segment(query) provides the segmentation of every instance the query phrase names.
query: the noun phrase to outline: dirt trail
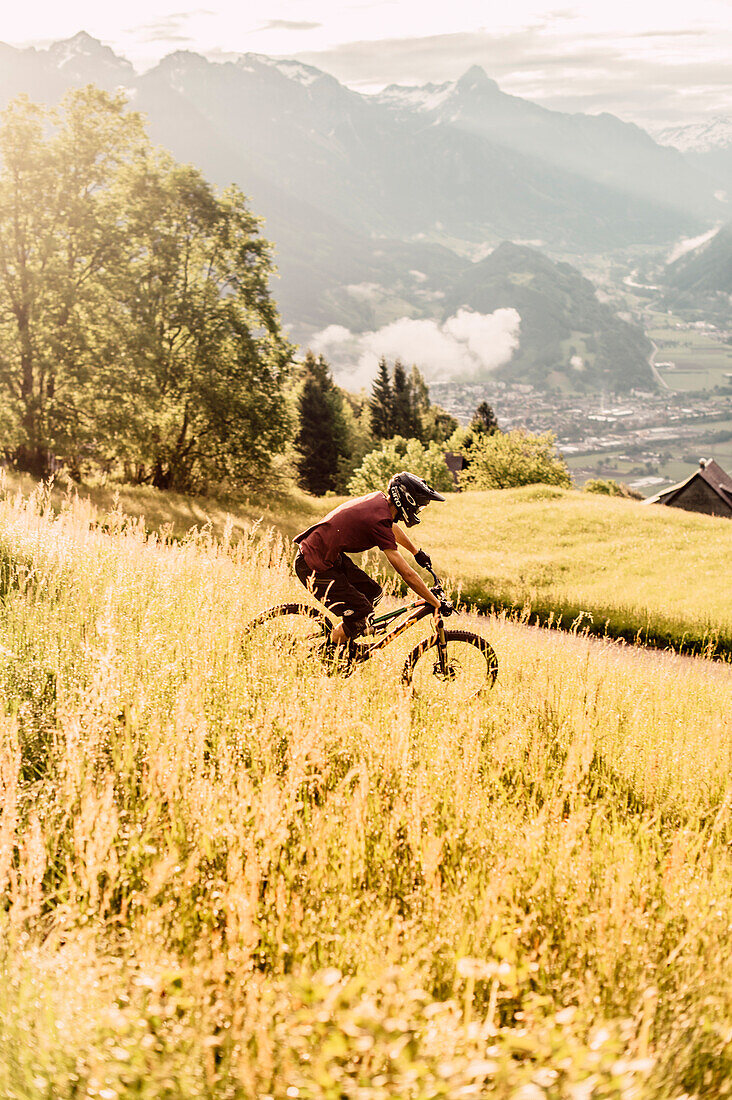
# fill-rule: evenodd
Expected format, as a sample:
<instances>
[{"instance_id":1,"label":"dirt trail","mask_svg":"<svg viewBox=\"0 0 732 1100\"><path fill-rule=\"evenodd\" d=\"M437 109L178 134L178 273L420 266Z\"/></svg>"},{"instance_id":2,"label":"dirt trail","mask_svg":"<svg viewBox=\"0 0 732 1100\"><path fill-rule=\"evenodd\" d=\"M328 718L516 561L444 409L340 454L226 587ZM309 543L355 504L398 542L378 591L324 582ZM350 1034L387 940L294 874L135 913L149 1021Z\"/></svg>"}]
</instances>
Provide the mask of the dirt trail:
<instances>
[{"instance_id":1,"label":"dirt trail","mask_svg":"<svg viewBox=\"0 0 732 1100\"><path fill-rule=\"evenodd\" d=\"M649 675L656 671L676 671L680 677L689 673L717 678L732 682L732 663L706 659L702 657L680 654L673 651L629 645L617 640L549 629L538 625L518 623L488 615L462 614L449 620L449 626L460 624L474 630L490 638L491 621L500 621L500 628L523 633L532 632L545 643L549 639L559 646L576 648L578 655L593 651L619 662L631 662L636 666L647 666Z\"/></svg>"}]
</instances>

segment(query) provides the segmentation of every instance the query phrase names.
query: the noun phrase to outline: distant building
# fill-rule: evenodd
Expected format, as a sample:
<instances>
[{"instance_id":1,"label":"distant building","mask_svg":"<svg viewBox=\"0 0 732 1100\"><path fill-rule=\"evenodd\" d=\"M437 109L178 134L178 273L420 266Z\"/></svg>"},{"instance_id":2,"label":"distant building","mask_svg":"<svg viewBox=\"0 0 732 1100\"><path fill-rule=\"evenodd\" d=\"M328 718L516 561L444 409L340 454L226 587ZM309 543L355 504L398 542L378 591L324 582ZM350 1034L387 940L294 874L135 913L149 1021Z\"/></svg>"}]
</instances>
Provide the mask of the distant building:
<instances>
[{"instance_id":1,"label":"distant building","mask_svg":"<svg viewBox=\"0 0 732 1100\"><path fill-rule=\"evenodd\" d=\"M699 467L693 474L684 481L665 490L653 497L647 499L642 503L649 504L657 503L705 514L732 518L732 478L713 460L700 460Z\"/></svg>"},{"instance_id":2,"label":"distant building","mask_svg":"<svg viewBox=\"0 0 732 1100\"><path fill-rule=\"evenodd\" d=\"M459 453L449 452L445 452L444 456L446 464L452 476L456 489L459 485L459 473L466 468L467 462L464 456Z\"/></svg>"}]
</instances>

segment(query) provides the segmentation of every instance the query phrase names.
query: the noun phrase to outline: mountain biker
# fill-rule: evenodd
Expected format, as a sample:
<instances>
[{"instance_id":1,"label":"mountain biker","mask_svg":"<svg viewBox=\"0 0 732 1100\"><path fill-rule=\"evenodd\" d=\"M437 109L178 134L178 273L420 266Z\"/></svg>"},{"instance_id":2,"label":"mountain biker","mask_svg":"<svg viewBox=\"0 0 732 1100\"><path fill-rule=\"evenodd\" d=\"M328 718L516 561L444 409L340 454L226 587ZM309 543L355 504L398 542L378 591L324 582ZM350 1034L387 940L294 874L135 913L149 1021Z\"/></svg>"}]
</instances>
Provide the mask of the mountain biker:
<instances>
[{"instance_id":1,"label":"mountain biker","mask_svg":"<svg viewBox=\"0 0 732 1100\"><path fill-rule=\"evenodd\" d=\"M449 601L435 596L417 573L404 559L398 547L405 548L422 568L431 568L431 560L423 550L417 548L394 521L400 520L409 528L419 523L418 512L432 501L445 501L445 497L416 475L403 471L390 478L386 493L377 491L344 503L333 510L320 521L295 537L298 548L294 566L297 577L317 598L343 620L332 631L331 640L336 646L352 644L355 638L368 631L368 621L383 593L381 586L356 565L347 555L378 547L398 574L417 595L445 615L451 614L454 609Z\"/></svg>"}]
</instances>

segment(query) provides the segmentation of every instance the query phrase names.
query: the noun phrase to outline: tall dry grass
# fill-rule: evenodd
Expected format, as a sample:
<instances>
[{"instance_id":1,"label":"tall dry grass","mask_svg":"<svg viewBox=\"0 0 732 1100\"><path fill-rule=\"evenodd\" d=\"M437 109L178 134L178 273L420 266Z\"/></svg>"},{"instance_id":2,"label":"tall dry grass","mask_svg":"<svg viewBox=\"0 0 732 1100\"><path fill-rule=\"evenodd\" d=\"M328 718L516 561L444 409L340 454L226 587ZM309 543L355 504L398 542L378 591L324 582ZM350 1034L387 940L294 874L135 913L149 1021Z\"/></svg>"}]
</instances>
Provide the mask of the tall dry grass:
<instances>
[{"instance_id":1,"label":"tall dry grass","mask_svg":"<svg viewBox=\"0 0 732 1100\"><path fill-rule=\"evenodd\" d=\"M717 666L645 658L492 620L483 624L502 661L498 686L471 708L423 707L402 690L397 677L410 637L348 679L329 678L319 667L279 667L274 654L240 646L241 625L265 606L299 594L275 537L230 544L201 532L173 545L145 535L138 523L73 502L53 516L41 494L0 500L0 792L0 956L0 1095L11 1100L136 1097L562 1097L721 1096L732 1082L731 677Z\"/></svg>"}]
</instances>

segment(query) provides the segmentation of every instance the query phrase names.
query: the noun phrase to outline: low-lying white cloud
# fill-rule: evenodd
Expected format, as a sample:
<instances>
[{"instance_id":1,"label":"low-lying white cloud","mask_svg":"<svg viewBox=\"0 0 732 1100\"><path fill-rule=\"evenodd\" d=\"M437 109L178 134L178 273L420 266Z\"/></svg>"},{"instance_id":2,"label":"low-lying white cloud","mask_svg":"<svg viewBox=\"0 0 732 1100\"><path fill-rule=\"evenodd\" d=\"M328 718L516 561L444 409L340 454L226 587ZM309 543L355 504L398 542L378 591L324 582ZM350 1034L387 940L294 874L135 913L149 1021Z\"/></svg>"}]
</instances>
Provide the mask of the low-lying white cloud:
<instances>
[{"instance_id":1,"label":"low-lying white cloud","mask_svg":"<svg viewBox=\"0 0 732 1100\"><path fill-rule=\"evenodd\" d=\"M415 363L429 382L474 378L494 370L508 362L519 345L520 315L514 308L501 308L490 314L482 314L462 308L442 324L434 320L402 318L378 330L361 334L352 333L343 326L332 325L313 336L309 344L315 353L324 355L331 365L339 382L348 388L357 389L370 384L376 374L379 358L384 355L390 362L399 357L407 367Z\"/></svg>"},{"instance_id":2,"label":"low-lying white cloud","mask_svg":"<svg viewBox=\"0 0 732 1100\"><path fill-rule=\"evenodd\" d=\"M719 229L719 225L713 229L708 231L703 234L696 237L683 239L677 243L667 257L666 263L671 264L689 252L707 242L717 235Z\"/></svg>"}]
</instances>

